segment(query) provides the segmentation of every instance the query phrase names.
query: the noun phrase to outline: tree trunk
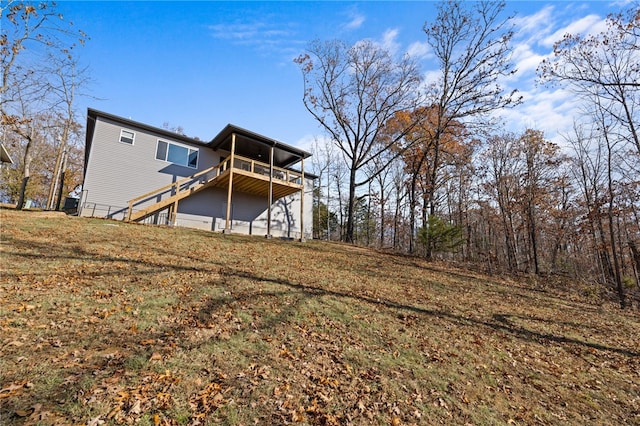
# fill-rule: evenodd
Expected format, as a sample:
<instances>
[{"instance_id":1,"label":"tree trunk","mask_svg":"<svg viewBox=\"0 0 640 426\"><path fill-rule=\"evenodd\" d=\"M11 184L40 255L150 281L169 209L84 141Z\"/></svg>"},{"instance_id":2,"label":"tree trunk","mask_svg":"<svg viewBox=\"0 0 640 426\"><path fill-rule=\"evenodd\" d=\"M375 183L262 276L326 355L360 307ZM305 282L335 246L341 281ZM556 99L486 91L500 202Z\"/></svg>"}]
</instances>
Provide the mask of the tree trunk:
<instances>
[{"instance_id":1,"label":"tree trunk","mask_svg":"<svg viewBox=\"0 0 640 426\"><path fill-rule=\"evenodd\" d=\"M410 190L408 196L409 194L409 253L413 254L415 247L415 241L414 237L415 233L415 219L416 197L417 175L415 172L412 177Z\"/></svg>"},{"instance_id":2,"label":"tree trunk","mask_svg":"<svg viewBox=\"0 0 640 426\"><path fill-rule=\"evenodd\" d=\"M347 215L347 219L346 232L345 236L344 241L348 243L354 243L354 223L355 201L355 194L356 172L355 168L352 167L350 171L349 182L349 195Z\"/></svg>"},{"instance_id":3,"label":"tree trunk","mask_svg":"<svg viewBox=\"0 0 640 426\"><path fill-rule=\"evenodd\" d=\"M25 202L25 196L27 185L29 180L29 176L24 176L21 184L18 201L16 207L17 210L22 210L24 206Z\"/></svg>"},{"instance_id":4,"label":"tree trunk","mask_svg":"<svg viewBox=\"0 0 640 426\"><path fill-rule=\"evenodd\" d=\"M631 251L636 271L637 274L640 273L640 252L637 247L634 241L630 240L628 242L629 247ZM640 290L640 281L636 280L636 284Z\"/></svg>"},{"instance_id":5,"label":"tree trunk","mask_svg":"<svg viewBox=\"0 0 640 426\"><path fill-rule=\"evenodd\" d=\"M342 193L341 186L341 182L338 181L338 178L336 174L336 186L338 194L339 220L340 229L339 232L339 240L343 242L344 236L344 213Z\"/></svg>"},{"instance_id":6,"label":"tree trunk","mask_svg":"<svg viewBox=\"0 0 640 426\"><path fill-rule=\"evenodd\" d=\"M380 221L380 239L379 248L383 248L384 246L385 223L385 201L383 191L384 191L382 187L381 188L381 192L380 213L381 216Z\"/></svg>"},{"instance_id":7,"label":"tree trunk","mask_svg":"<svg viewBox=\"0 0 640 426\"><path fill-rule=\"evenodd\" d=\"M612 158L611 145L605 132L604 136L607 143L608 153L607 161L608 193L608 207L607 214L609 229L609 233L611 252L614 264L614 274L615 282L619 298L620 306L623 310L626 306L625 294L621 276L621 271L618 256L618 251L616 245L614 224L613 215L614 192L612 170Z\"/></svg>"},{"instance_id":8,"label":"tree trunk","mask_svg":"<svg viewBox=\"0 0 640 426\"><path fill-rule=\"evenodd\" d=\"M17 205L17 210L22 210L24 206L26 194L27 187L30 176L30 167L32 159L31 151L33 147L34 140L33 135L33 129L31 129L29 136L25 139L27 139L27 145L26 145L23 163L24 166L23 171L23 177L20 189Z\"/></svg>"},{"instance_id":9,"label":"tree trunk","mask_svg":"<svg viewBox=\"0 0 640 426\"><path fill-rule=\"evenodd\" d=\"M532 258L534 266L534 272L536 276L540 275L537 244L536 229L535 215L533 202L529 199L529 205L527 210L528 222L529 222L528 227L529 238L531 246L531 250Z\"/></svg>"}]
</instances>

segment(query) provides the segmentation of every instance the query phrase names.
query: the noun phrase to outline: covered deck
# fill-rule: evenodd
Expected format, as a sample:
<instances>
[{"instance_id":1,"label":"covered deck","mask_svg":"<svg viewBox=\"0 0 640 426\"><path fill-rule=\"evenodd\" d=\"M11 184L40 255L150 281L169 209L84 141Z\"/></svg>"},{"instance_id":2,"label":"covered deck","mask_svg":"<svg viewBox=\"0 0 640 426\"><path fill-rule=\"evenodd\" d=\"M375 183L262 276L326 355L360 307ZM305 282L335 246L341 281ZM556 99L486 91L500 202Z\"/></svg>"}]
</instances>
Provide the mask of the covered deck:
<instances>
[{"instance_id":1,"label":"covered deck","mask_svg":"<svg viewBox=\"0 0 640 426\"><path fill-rule=\"evenodd\" d=\"M213 150L228 153L221 162L219 166L218 177L211 182L212 186L227 188L227 204L225 232L230 232L231 208L234 191L242 192L265 197L268 215L267 224L267 237L270 237L271 215L271 210L274 200L299 192L301 193L301 208L300 212L301 230L303 235L304 199L304 185L305 181L304 162L311 154L307 152L236 126L229 124L208 144ZM300 163L300 170L296 171L290 167Z\"/></svg>"}]
</instances>

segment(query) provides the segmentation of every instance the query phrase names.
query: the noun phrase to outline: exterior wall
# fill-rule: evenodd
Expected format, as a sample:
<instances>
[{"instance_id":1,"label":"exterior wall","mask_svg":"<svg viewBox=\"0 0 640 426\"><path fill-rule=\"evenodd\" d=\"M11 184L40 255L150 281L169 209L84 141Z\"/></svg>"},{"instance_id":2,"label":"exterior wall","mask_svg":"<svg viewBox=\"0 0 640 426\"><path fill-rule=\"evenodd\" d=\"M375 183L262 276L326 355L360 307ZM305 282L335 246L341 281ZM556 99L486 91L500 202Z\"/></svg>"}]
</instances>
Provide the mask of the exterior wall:
<instances>
[{"instance_id":1,"label":"exterior wall","mask_svg":"<svg viewBox=\"0 0 640 426\"><path fill-rule=\"evenodd\" d=\"M226 223L226 212L227 194L226 189L216 188L209 188L179 202L178 208L177 225L182 226L217 231L223 231ZM252 235L267 235L267 198L243 193L233 193L232 197L231 232ZM272 207L271 235L275 237L292 238L300 239L300 194L296 193L275 201ZM304 226L304 238L312 239L312 217L313 213L312 196L313 179L306 179L305 183Z\"/></svg>"},{"instance_id":2,"label":"exterior wall","mask_svg":"<svg viewBox=\"0 0 640 426\"><path fill-rule=\"evenodd\" d=\"M162 135L157 135L134 128L126 127L98 116L88 160L81 202L81 215L122 219L131 199L212 166L219 162L219 156L208 148L186 143L177 138L173 140ZM200 149L197 169L172 164L155 158L158 139ZM120 142L120 133L122 129L133 131L135 136L133 145Z\"/></svg>"},{"instance_id":3,"label":"exterior wall","mask_svg":"<svg viewBox=\"0 0 640 426\"><path fill-rule=\"evenodd\" d=\"M98 115L96 122L87 164L80 207L80 216L106 217L121 220L126 213L129 200L185 177L189 176L219 163L221 155L226 156L224 152L214 152L210 148L188 143L178 138L174 140L166 136L127 126ZM177 226L182 226L217 231L222 231L225 227L227 191L221 188L208 188L178 202ZM267 235L267 198L237 192L232 195L232 213L231 232L256 235ZM272 209L272 219L271 234L275 237L300 238L300 193L274 201ZM155 158L158 139L199 149L198 168L194 169L172 164ZM312 238L312 179L305 179L304 238ZM167 224L167 212L163 211L144 220L145 223ZM133 145L120 142L121 129L135 132L135 137Z\"/></svg>"}]
</instances>

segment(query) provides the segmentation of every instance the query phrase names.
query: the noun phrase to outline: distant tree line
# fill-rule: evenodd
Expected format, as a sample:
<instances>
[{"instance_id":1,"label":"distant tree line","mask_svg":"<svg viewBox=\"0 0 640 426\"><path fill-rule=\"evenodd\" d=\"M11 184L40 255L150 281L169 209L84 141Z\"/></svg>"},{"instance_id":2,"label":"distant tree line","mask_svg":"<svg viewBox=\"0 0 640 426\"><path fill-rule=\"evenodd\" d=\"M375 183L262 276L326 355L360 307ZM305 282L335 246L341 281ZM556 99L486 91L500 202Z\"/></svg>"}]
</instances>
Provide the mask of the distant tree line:
<instances>
[{"instance_id":1,"label":"distant tree line","mask_svg":"<svg viewBox=\"0 0 640 426\"><path fill-rule=\"evenodd\" d=\"M529 128L517 133L499 129L500 112L523 101L516 91L505 92L501 86L502 79L515 72L511 61L512 17L502 18L504 2L443 2L433 22L425 24L424 32L440 69L437 81L422 82L417 65L407 56L397 59L381 45L366 40L349 47L342 41L313 42L297 60L304 77L304 105L327 132L329 143L316 142L314 168L319 177L315 191L314 228L315 238L338 240L431 258L454 260L484 267L490 273L528 274L540 281L560 278L600 297L612 294L623 308L640 299L640 149L638 125L640 110L640 9L637 4L606 19L606 30L596 35L567 34L554 45L553 55L538 65L539 83L571 90L584 106L562 146L547 140L542 131Z\"/></svg>"}]
</instances>

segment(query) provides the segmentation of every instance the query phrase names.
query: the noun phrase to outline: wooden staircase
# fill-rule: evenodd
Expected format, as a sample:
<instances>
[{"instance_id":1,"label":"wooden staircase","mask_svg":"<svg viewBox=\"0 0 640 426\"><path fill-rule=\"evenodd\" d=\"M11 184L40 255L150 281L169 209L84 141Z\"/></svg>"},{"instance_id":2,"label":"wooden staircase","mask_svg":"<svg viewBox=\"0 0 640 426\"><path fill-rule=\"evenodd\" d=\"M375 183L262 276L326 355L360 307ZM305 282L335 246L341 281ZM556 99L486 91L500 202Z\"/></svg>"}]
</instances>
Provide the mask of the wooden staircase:
<instances>
[{"instance_id":1,"label":"wooden staircase","mask_svg":"<svg viewBox=\"0 0 640 426\"><path fill-rule=\"evenodd\" d=\"M152 191L130 200L128 204L128 213L126 216L126 221L133 222L142 220L166 208L171 208L177 204L177 202L195 193L212 185L220 176L224 172L227 161L199 172L193 175L156 189ZM135 207L140 204L145 205L137 211ZM158 201L152 204L147 203L154 198Z\"/></svg>"},{"instance_id":2,"label":"wooden staircase","mask_svg":"<svg viewBox=\"0 0 640 426\"><path fill-rule=\"evenodd\" d=\"M177 211L177 205L179 201L206 188L215 186L224 187L230 184L231 172L233 168L233 185L234 191L257 195L268 196L271 187L272 201L303 190L303 173L275 167L245 157L233 156L225 159L219 164L199 172L193 175L156 189L133 199L128 202L128 210L124 220L132 222L140 221L165 209L169 209L170 222L175 224L175 215Z\"/></svg>"}]
</instances>

